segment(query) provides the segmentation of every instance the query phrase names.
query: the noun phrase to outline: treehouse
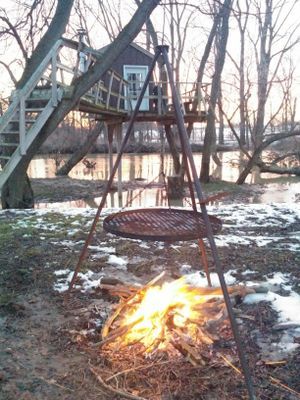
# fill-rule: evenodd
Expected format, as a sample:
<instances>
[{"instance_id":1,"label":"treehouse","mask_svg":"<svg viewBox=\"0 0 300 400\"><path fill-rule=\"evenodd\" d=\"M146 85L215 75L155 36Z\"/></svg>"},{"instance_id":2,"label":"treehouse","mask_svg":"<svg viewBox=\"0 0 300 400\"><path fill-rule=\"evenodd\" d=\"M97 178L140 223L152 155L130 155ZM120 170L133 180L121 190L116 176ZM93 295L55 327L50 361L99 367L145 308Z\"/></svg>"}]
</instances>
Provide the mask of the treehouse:
<instances>
[{"instance_id":1,"label":"treehouse","mask_svg":"<svg viewBox=\"0 0 300 400\"><path fill-rule=\"evenodd\" d=\"M0 173L0 189L18 165L26 155L31 144L35 140L62 100L72 98L74 88L73 83L75 79L83 75L98 60L102 57L105 47L98 50L92 49L81 42L77 42L61 38L52 48L22 89L12 92L10 106L0 120L0 161L2 169ZM96 119L104 121L108 127L110 142L115 130L121 134L123 123L130 120L144 82L155 56L136 44L131 44L118 56L110 69L85 93L81 96L80 101L74 104L74 109L93 115ZM159 79L155 79L156 72L151 73L150 79L134 121L151 121L167 126L175 124L175 117L173 101L169 88L169 83L163 70L163 63L160 63ZM206 117L205 106L202 95L203 87L195 83L184 83L176 82L176 86L180 99L184 121L188 123L203 122Z\"/></svg>"}]
</instances>

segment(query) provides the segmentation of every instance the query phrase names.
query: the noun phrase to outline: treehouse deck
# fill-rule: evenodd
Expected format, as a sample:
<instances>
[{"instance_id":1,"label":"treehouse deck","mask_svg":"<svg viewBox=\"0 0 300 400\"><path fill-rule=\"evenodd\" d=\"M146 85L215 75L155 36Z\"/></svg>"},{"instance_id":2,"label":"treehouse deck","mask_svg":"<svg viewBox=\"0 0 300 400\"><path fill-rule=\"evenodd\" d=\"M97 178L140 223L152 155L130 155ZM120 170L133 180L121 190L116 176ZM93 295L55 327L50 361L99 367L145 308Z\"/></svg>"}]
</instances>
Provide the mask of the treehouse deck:
<instances>
[{"instance_id":1,"label":"treehouse deck","mask_svg":"<svg viewBox=\"0 0 300 400\"><path fill-rule=\"evenodd\" d=\"M0 120L0 163L2 170L0 170L0 190L11 175L26 155L30 146L37 137L60 103L65 99L71 99L74 88L73 84L76 79L81 76L98 60L102 58L102 52L88 47L80 43L64 39L60 39L52 48L23 88L12 93L10 106ZM138 91L142 82L131 79L127 81L113 69L110 69L86 92L76 104L73 109L93 115L96 119L101 120L109 124L122 124L130 119L138 96ZM136 120L142 122L150 121L159 123L163 125L171 125L175 123L175 114L171 96L168 92L168 82L157 82L150 82L147 92L143 98L144 104L137 115ZM204 122L206 118L205 104L202 97L203 85L184 83L177 83L177 89L180 95L183 117L186 123ZM84 55L84 65L81 63Z\"/></svg>"},{"instance_id":2,"label":"treehouse deck","mask_svg":"<svg viewBox=\"0 0 300 400\"><path fill-rule=\"evenodd\" d=\"M94 114L97 120L101 120L105 122L120 122L120 123L129 121L131 117L131 113L124 111L118 110L112 107L106 108L105 106L97 105L88 102L83 99L82 98L77 107L78 111L84 112L90 114ZM176 123L175 112L172 110L166 112L163 114L159 114L155 111L140 111L134 121L141 122L155 122L159 123L163 125L171 125ZM202 111L201 113L189 111L184 113L184 119L186 123L206 122L206 112Z\"/></svg>"}]
</instances>

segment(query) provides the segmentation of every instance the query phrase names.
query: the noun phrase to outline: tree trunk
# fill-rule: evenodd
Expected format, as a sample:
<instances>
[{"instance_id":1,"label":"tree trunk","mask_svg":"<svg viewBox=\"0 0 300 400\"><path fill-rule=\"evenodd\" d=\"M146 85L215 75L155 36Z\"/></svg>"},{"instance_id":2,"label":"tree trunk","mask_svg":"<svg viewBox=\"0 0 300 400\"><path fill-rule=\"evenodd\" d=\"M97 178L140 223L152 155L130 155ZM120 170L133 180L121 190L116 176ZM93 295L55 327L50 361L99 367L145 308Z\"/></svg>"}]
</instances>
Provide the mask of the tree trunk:
<instances>
[{"instance_id":1,"label":"tree trunk","mask_svg":"<svg viewBox=\"0 0 300 400\"><path fill-rule=\"evenodd\" d=\"M239 185L244 183L248 175L256 164L259 157L259 154L257 154L256 151L247 163L246 167L243 170L239 176L236 182L236 184L240 184Z\"/></svg>"},{"instance_id":2,"label":"tree trunk","mask_svg":"<svg viewBox=\"0 0 300 400\"><path fill-rule=\"evenodd\" d=\"M24 166L21 166L16 169L2 189L2 209L20 208L19 209L33 208L34 204L33 199L33 193L29 179L26 173L27 168L30 161L30 160L24 162Z\"/></svg>"},{"instance_id":3,"label":"tree trunk","mask_svg":"<svg viewBox=\"0 0 300 400\"><path fill-rule=\"evenodd\" d=\"M220 145L224 145L224 116L221 110L222 110L222 103L223 101L222 90L220 87L220 90L218 100L218 109L219 123L218 142Z\"/></svg>"},{"instance_id":4,"label":"tree trunk","mask_svg":"<svg viewBox=\"0 0 300 400\"><path fill-rule=\"evenodd\" d=\"M56 10L48 29L43 36L32 54L25 67L24 71L20 80L17 84L16 89L22 88L41 63L41 62L49 52L49 51L57 40L59 40L64 33L69 20L70 13L74 2L74 0L58 0Z\"/></svg>"},{"instance_id":5,"label":"tree trunk","mask_svg":"<svg viewBox=\"0 0 300 400\"><path fill-rule=\"evenodd\" d=\"M257 64L257 75L258 79L257 90L257 97L258 101L257 108L257 116L255 125L253 130L254 142L255 147L259 147L263 140L263 136L265 128L265 110L267 99L269 73L271 58L270 54L273 37L273 32L274 26L272 26L272 0L266 0L265 5L266 9L265 9L263 21L261 22L260 33L260 58Z\"/></svg>"},{"instance_id":6,"label":"tree trunk","mask_svg":"<svg viewBox=\"0 0 300 400\"><path fill-rule=\"evenodd\" d=\"M284 175L282 174L288 174L293 175L300 176L300 168L298 167L284 168L278 166L272 165L269 166L260 161L260 157L261 151L257 151L259 152L255 152L240 175L237 181L235 182L238 184L243 184L254 166L257 165L259 168L261 172L264 172L278 174Z\"/></svg>"},{"instance_id":7,"label":"tree trunk","mask_svg":"<svg viewBox=\"0 0 300 400\"><path fill-rule=\"evenodd\" d=\"M115 60L125 49L132 41L140 31L145 21L150 15L154 8L159 4L160 0L144 0L133 16L131 20L124 28L113 43L107 47L103 54L88 71L73 81L73 94L67 99L63 99L58 105L36 138L28 148L26 158L26 162L21 163L18 169L18 176L24 177L24 186L27 167L30 161L43 143L70 111L75 107L81 96L85 94L100 78L112 65ZM14 183L13 177L10 177L6 185L4 185L1 196L2 204L7 205L7 199L18 199L19 188ZM11 203L6 208L13 208L18 207L18 203ZM65 3L61 0L59 0L58 7ZM53 29L57 29L56 24L52 23ZM55 39L51 42L51 46L56 40L56 34ZM46 32L49 42L51 38ZM36 59L34 51L32 58ZM59 13L58 17L61 17L61 13Z\"/></svg>"},{"instance_id":8,"label":"tree trunk","mask_svg":"<svg viewBox=\"0 0 300 400\"><path fill-rule=\"evenodd\" d=\"M221 76L225 60L227 42L228 38L228 24L231 8L231 0L225 0L221 9L221 17L220 36L217 48L214 76L213 75L211 90L209 107L208 112L207 123L205 131L204 144L201 167L200 180L205 183L209 182L210 159L216 142L215 121L215 114L217 101L220 89Z\"/></svg>"},{"instance_id":9,"label":"tree trunk","mask_svg":"<svg viewBox=\"0 0 300 400\"><path fill-rule=\"evenodd\" d=\"M209 34L204 50L200 63L197 74L197 85L201 85L203 79L205 68L208 58L210 54L214 39L216 35L217 29L218 26L220 21L221 14L220 12L215 16L212 27ZM192 111L196 111L198 104L198 102L197 95L195 95L192 106ZM197 94L197 89L196 92Z\"/></svg>"},{"instance_id":10,"label":"tree trunk","mask_svg":"<svg viewBox=\"0 0 300 400\"><path fill-rule=\"evenodd\" d=\"M249 2L242 2L244 8L246 9L242 11L240 2L237 0L236 6L238 11L235 15L237 21L240 34L240 47L239 64L238 69L240 86L239 87L239 97L240 111L239 109L240 121L239 125L240 131L240 142L242 146L246 146L246 127L247 121L246 119L247 105L245 89L245 39L246 29L248 24L249 14L250 16L249 9L250 5Z\"/></svg>"},{"instance_id":11,"label":"tree trunk","mask_svg":"<svg viewBox=\"0 0 300 400\"><path fill-rule=\"evenodd\" d=\"M56 9L55 13L47 31L42 38L27 63L21 78L16 86L16 90L21 89L30 78L47 54L53 45L63 34L67 25L74 0L59 0ZM15 171L2 188L1 196L2 208L33 208L34 202L33 191L31 187L30 181L26 173L30 161L37 151L38 147L30 156L28 151L27 157L23 160Z\"/></svg>"},{"instance_id":12,"label":"tree trunk","mask_svg":"<svg viewBox=\"0 0 300 400\"><path fill-rule=\"evenodd\" d=\"M286 174L300 176L300 167L281 167L274 165L267 165L263 163L259 163L259 167L261 172L264 172L277 174L281 175Z\"/></svg>"},{"instance_id":13,"label":"tree trunk","mask_svg":"<svg viewBox=\"0 0 300 400\"><path fill-rule=\"evenodd\" d=\"M261 162L260 158L262 153L270 144L275 142L281 140L295 136L299 136L300 132L299 131L295 131L293 132L285 133L276 135L263 141L259 147L255 150L253 154L248 161L247 164L243 170L240 174L236 182L238 184L243 184L245 181L252 168L256 165L261 166Z\"/></svg>"},{"instance_id":14,"label":"tree trunk","mask_svg":"<svg viewBox=\"0 0 300 400\"><path fill-rule=\"evenodd\" d=\"M170 125L165 125L165 128L166 136L169 146L170 150L173 160L175 174L179 174L181 169L180 157L178 149L175 142L172 130Z\"/></svg>"},{"instance_id":15,"label":"tree trunk","mask_svg":"<svg viewBox=\"0 0 300 400\"><path fill-rule=\"evenodd\" d=\"M240 140L243 147L246 143L246 118L245 114L246 110L245 104L246 106L245 95L245 60L245 35L243 30L241 30L241 46L240 63L240 67L239 71L240 75L240 86L239 90L240 104L240 125L239 123L240 131Z\"/></svg>"},{"instance_id":16,"label":"tree trunk","mask_svg":"<svg viewBox=\"0 0 300 400\"><path fill-rule=\"evenodd\" d=\"M215 116L211 107L208 113L207 122L207 124L205 129L205 133L203 147L203 151L201 164L200 181L206 183L210 182L209 181L210 163L210 158L212 153L213 147L213 145L215 141L216 136L215 127Z\"/></svg>"},{"instance_id":17,"label":"tree trunk","mask_svg":"<svg viewBox=\"0 0 300 400\"><path fill-rule=\"evenodd\" d=\"M73 154L69 159L61 168L57 170L56 175L59 176L64 176L68 175L72 168L80 162L85 156L89 151L99 136L102 131L104 127L104 123L102 122L98 122L100 123L97 123L95 128L88 134L86 139L82 146L79 147Z\"/></svg>"}]
</instances>

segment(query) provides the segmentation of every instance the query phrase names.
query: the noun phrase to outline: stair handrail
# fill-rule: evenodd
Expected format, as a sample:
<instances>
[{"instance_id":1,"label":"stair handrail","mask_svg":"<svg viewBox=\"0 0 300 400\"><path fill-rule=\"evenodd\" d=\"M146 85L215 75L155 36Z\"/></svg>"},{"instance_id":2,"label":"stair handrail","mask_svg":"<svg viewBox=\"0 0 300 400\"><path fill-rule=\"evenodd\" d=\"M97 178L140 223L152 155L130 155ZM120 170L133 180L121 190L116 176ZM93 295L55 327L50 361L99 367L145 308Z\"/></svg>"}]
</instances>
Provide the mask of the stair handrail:
<instances>
[{"instance_id":1,"label":"stair handrail","mask_svg":"<svg viewBox=\"0 0 300 400\"><path fill-rule=\"evenodd\" d=\"M20 103L22 98L25 99L35 87L40 79L42 74L48 67L50 62L54 59L54 55L56 55L58 50L64 45L64 39L59 39L53 46L47 55L36 70L29 79L26 83L22 89L16 90L13 94L13 98L12 102L4 114L0 118L0 134L8 124L14 115Z\"/></svg>"}]
</instances>

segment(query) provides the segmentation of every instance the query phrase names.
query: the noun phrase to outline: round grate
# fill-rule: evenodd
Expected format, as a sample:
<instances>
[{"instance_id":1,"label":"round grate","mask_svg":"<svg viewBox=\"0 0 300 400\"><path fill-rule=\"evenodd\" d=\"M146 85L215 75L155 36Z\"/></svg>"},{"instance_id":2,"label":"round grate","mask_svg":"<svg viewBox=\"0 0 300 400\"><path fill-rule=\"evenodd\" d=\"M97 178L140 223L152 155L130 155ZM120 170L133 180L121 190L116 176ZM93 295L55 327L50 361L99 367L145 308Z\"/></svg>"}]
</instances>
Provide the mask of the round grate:
<instances>
[{"instance_id":1,"label":"round grate","mask_svg":"<svg viewBox=\"0 0 300 400\"><path fill-rule=\"evenodd\" d=\"M118 212L110 215L104 219L103 226L104 230L119 236L136 239L160 241L184 241L202 238L207 236L207 230L202 213L191 210L179 209L157 208L147 208ZM222 226L221 220L213 216L209 216L210 223L214 234L220 233Z\"/></svg>"}]
</instances>

